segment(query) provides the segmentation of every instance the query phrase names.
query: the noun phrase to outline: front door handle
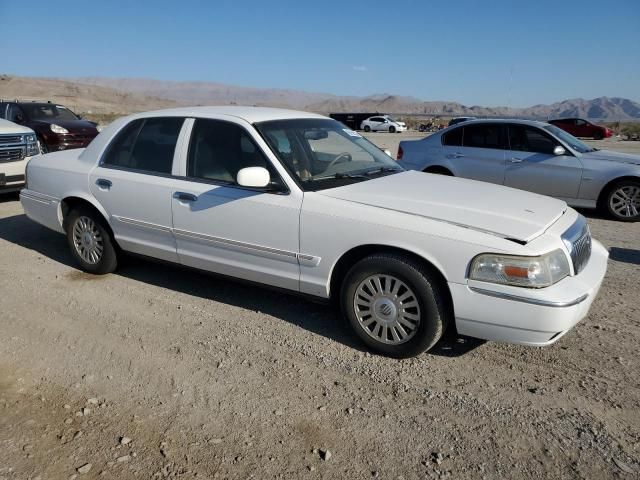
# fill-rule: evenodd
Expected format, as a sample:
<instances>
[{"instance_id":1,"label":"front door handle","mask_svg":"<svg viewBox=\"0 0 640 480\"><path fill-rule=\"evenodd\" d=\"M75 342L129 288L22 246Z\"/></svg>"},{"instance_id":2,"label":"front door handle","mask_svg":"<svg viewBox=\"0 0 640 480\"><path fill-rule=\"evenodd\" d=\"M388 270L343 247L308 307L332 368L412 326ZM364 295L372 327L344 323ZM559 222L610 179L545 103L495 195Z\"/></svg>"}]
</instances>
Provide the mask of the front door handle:
<instances>
[{"instance_id":1,"label":"front door handle","mask_svg":"<svg viewBox=\"0 0 640 480\"><path fill-rule=\"evenodd\" d=\"M108 190L111 188L112 184L113 183L109 180L100 178L96 180L96 185L102 190Z\"/></svg>"},{"instance_id":2,"label":"front door handle","mask_svg":"<svg viewBox=\"0 0 640 480\"><path fill-rule=\"evenodd\" d=\"M513 157L509 159L510 164L511 163L520 163L524 160L519 158Z\"/></svg>"},{"instance_id":3,"label":"front door handle","mask_svg":"<svg viewBox=\"0 0 640 480\"><path fill-rule=\"evenodd\" d=\"M457 152L447 155L448 158L460 158L465 157L465 155L459 152Z\"/></svg>"},{"instance_id":4,"label":"front door handle","mask_svg":"<svg viewBox=\"0 0 640 480\"><path fill-rule=\"evenodd\" d=\"M175 192L173 196L174 196L174 198L180 201L187 202L194 202L197 200L197 196L193 194L184 192Z\"/></svg>"}]
</instances>

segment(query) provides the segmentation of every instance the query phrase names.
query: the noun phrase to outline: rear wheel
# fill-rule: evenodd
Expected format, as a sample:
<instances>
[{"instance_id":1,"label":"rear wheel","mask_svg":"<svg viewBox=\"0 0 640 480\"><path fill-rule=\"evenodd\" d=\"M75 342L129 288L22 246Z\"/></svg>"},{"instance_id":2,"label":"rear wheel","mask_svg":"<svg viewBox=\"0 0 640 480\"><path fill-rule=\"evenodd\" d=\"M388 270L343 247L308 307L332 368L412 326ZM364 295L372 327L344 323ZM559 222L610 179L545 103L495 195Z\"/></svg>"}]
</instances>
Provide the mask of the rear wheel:
<instances>
[{"instance_id":1,"label":"rear wheel","mask_svg":"<svg viewBox=\"0 0 640 480\"><path fill-rule=\"evenodd\" d=\"M371 131L371 127L369 125L365 125L364 127L364 131L366 132L370 132Z\"/></svg>"},{"instance_id":2,"label":"rear wheel","mask_svg":"<svg viewBox=\"0 0 640 480\"><path fill-rule=\"evenodd\" d=\"M396 128L394 126L390 126L389 128L389 132L391 133L395 133L396 132Z\"/></svg>"},{"instance_id":3,"label":"rear wheel","mask_svg":"<svg viewBox=\"0 0 640 480\"><path fill-rule=\"evenodd\" d=\"M384 355L399 358L405 358L417 355L432 348L442 336L448 322L445 290L435 275L427 269L402 255L381 253L364 258L354 265L346 275L341 292L341 304L343 313L348 319L357 336L370 348Z\"/></svg>"},{"instance_id":4,"label":"rear wheel","mask_svg":"<svg viewBox=\"0 0 640 480\"><path fill-rule=\"evenodd\" d=\"M67 232L67 239L73 256L84 271L95 274L106 274L114 271L117 266L117 253L108 228L101 215L89 207L80 207L70 212L66 220Z\"/></svg>"},{"instance_id":5,"label":"rear wheel","mask_svg":"<svg viewBox=\"0 0 640 480\"><path fill-rule=\"evenodd\" d=\"M622 180L611 187L608 192L606 198L606 206L610 215L616 219L621 221L634 222L640 220L640 181L632 180Z\"/></svg>"}]
</instances>

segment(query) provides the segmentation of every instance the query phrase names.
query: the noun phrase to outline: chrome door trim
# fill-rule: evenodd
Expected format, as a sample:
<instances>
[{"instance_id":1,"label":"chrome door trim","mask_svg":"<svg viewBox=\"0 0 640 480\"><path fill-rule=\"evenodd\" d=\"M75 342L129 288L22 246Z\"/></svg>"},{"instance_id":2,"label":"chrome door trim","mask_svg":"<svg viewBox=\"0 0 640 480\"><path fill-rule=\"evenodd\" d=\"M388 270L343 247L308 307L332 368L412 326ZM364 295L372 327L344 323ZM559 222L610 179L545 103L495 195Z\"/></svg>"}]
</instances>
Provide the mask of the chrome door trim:
<instances>
[{"instance_id":1,"label":"chrome door trim","mask_svg":"<svg viewBox=\"0 0 640 480\"><path fill-rule=\"evenodd\" d=\"M277 259L291 263L302 263L308 266L317 266L320 262L320 257L289 251L229 239L180 229L173 229L174 235L192 240L197 240L206 244L212 244L224 248L234 249L260 256Z\"/></svg>"},{"instance_id":2,"label":"chrome door trim","mask_svg":"<svg viewBox=\"0 0 640 480\"><path fill-rule=\"evenodd\" d=\"M161 231L169 233L172 233L172 228L152 223L129 218L115 215L112 215L112 218L122 223L135 226Z\"/></svg>"}]
</instances>

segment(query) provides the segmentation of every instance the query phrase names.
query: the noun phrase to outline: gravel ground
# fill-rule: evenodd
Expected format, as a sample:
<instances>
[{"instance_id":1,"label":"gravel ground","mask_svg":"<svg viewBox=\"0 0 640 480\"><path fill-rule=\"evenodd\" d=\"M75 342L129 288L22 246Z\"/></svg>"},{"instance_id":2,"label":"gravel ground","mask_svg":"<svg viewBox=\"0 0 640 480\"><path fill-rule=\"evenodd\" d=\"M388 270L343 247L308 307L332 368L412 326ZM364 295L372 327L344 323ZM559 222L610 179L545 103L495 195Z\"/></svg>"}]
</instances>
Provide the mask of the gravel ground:
<instances>
[{"instance_id":1,"label":"gravel ground","mask_svg":"<svg viewBox=\"0 0 640 480\"><path fill-rule=\"evenodd\" d=\"M95 278L76 270L63 237L27 220L15 196L0 196L0 479L257 478L444 478L467 479L522 478L640 478L640 273L640 224L617 223L587 212L593 234L611 250L608 275L588 317L551 348L530 348L449 338L432 352L410 360L394 360L366 353L332 308L295 297L165 265L132 258L115 274ZM374 139L387 148L406 135L373 134Z\"/></svg>"}]
</instances>

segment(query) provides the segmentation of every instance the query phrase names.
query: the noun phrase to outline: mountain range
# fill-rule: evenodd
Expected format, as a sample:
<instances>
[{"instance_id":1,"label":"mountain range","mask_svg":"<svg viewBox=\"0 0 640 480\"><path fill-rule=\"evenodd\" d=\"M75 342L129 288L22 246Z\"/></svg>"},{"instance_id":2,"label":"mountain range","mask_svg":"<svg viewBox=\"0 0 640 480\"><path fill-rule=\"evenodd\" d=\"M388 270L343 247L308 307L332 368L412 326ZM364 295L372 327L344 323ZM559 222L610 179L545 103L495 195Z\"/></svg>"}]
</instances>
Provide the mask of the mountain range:
<instances>
[{"instance_id":1,"label":"mountain range","mask_svg":"<svg viewBox=\"0 0 640 480\"><path fill-rule=\"evenodd\" d=\"M589 100L580 98L566 100L547 105L540 104L524 108L468 106L456 102L438 101L426 101L413 97L389 94L380 94L357 97L283 89L243 87L212 82L182 82L135 78L82 77L78 78L41 78L0 75L0 98L39 98L65 103L76 110L106 113L124 113L175 106L198 105L228 105L233 104L284 107L312 111L325 114L335 112L371 112L431 116L449 116L518 117L544 119L563 117L577 117L609 121L629 121L640 120L640 103L619 97L601 97Z\"/></svg>"}]
</instances>

